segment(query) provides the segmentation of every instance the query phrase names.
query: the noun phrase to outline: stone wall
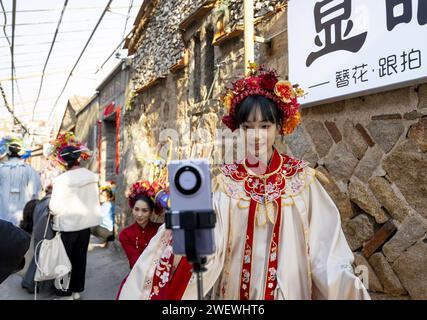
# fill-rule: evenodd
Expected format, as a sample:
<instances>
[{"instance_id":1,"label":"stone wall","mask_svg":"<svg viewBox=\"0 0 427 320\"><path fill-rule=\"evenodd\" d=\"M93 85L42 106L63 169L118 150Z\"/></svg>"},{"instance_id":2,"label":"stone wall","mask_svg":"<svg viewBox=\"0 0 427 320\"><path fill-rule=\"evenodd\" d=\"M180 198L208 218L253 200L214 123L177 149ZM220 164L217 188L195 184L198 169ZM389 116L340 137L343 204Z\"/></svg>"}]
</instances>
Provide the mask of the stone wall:
<instances>
[{"instance_id":1,"label":"stone wall","mask_svg":"<svg viewBox=\"0 0 427 320\"><path fill-rule=\"evenodd\" d=\"M202 0L158 0L153 13L149 17L141 37L137 43L138 50L135 55L132 66L134 71L133 76L133 81L135 86L143 86L152 80L169 74L169 69L183 56L185 45L182 40L182 36L179 30L179 24L187 18L206 1ZM243 24L243 2L240 0L228 0L229 4L229 25L230 29ZM282 0L267 1L255 0L255 18L262 16L268 12L272 12L278 4L282 4L286 2Z\"/></svg>"},{"instance_id":2,"label":"stone wall","mask_svg":"<svg viewBox=\"0 0 427 320\"><path fill-rule=\"evenodd\" d=\"M355 253L355 264L368 267L370 288L373 298L378 299L397 297L401 299L427 299L427 221L427 83L395 90L308 108L302 110L302 125L291 135L276 140L278 150L306 160L323 175L322 183L339 208L344 232L351 248ZM144 162L157 154L160 131L170 127L179 133L178 158L207 155L214 138L214 130L222 127L220 121L224 111L218 104L217 99L224 86L243 72L243 42L240 37L222 43L214 49L216 79L214 83L212 96L195 104L194 83L197 73L206 74L205 36L211 25L207 16L198 26L201 51L200 66L194 63L194 40L186 44L190 51L190 64L176 73L169 73L170 60L157 68L164 68L166 78L137 96L125 114L123 157L124 166L119 186L122 195L130 184L142 177L147 177L149 167ZM257 33L267 38L274 34L271 44L256 44L256 61L276 68L281 77L287 76L287 56L286 11L257 26ZM129 223L129 211L125 209L127 200L122 196L117 201L122 211L118 215L118 229ZM143 46L137 53L141 59L152 62L159 58L159 54L153 55L152 49ZM148 73L136 67L133 77L135 83L145 81ZM197 141L198 129L204 129L211 134L206 141ZM202 94L208 90L206 82L200 81ZM154 21L159 13L154 12L152 18Z\"/></svg>"},{"instance_id":3,"label":"stone wall","mask_svg":"<svg viewBox=\"0 0 427 320\"><path fill-rule=\"evenodd\" d=\"M427 299L427 197L427 158L425 146L427 135L427 118L422 116L427 110L422 108L427 101L423 101L422 92L427 89L427 84L417 87L410 87L302 110L303 124L294 134L283 138L283 149L297 157L306 159L329 179L330 183L323 183L340 210L344 231L350 246L357 256L356 263L369 265L371 288L375 292L421 299Z\"/></svg>"},{"instance_id":4,"label":"stone wall","mask_svg":"<svg viewBox=\"0 0 427 320\"><path fill-rule=\"evenodd\" d=\"M153 13L149 18L142 36L137 43L138 50L133 61L133 66L134 74L133 80L135 85L143 85L152 80L169 73L169 68L177 62L182 56L184 49L184 45L181 39L181 35L178 29L179 24L193 11L201 5L204 1L182 0L158 1Z\"/></svg>"}]
</instances>

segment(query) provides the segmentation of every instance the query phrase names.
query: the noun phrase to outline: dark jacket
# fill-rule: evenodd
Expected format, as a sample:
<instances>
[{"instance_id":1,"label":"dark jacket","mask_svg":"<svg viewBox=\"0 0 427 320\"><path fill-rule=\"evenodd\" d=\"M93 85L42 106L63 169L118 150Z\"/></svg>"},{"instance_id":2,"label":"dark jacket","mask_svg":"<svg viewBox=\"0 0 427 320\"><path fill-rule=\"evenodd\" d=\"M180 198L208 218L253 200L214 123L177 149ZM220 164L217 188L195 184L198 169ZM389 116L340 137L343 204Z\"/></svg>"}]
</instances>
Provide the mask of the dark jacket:
<instances>
[{"instance_id":1,"label":"dark jacket","mask_svg":"<svg viewBox=\"0 0 427 320\"><path fill-rule=\"evenodd\" d=\"M25 264L25 259L24 257L30 245L30 235L18 227L9 222L4 220L0 220L0 284L10 275L22 269Z\"/></svg>"}]
</instances>

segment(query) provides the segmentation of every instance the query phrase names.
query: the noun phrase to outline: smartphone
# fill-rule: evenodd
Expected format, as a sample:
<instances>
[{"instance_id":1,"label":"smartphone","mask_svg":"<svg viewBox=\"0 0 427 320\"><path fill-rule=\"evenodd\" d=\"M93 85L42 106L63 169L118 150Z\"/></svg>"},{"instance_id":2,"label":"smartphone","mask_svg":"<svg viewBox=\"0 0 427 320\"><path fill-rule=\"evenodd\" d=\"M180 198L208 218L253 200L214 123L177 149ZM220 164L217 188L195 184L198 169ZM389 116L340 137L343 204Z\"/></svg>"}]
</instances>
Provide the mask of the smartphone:
<instances>
[{"instance_id":1,"label":"smartphone","mask_svg":"<svg viewBox=\"0 0 427 320\"><path fill-rule=\"evenodd\" d=\"M185 212L193 211L202 214L213 214L211 183L210 165L208 161L204 159L193 159L189 160L174 160L170 162L168 166L170 193L171 217L173 237L173 253L180 255L186 255L185 240L185 230L180 228L180 222ZM197 254L201 256L209 255L215 253L214 228L195 229L195 246Z\"/></svg>"}]
</instances>

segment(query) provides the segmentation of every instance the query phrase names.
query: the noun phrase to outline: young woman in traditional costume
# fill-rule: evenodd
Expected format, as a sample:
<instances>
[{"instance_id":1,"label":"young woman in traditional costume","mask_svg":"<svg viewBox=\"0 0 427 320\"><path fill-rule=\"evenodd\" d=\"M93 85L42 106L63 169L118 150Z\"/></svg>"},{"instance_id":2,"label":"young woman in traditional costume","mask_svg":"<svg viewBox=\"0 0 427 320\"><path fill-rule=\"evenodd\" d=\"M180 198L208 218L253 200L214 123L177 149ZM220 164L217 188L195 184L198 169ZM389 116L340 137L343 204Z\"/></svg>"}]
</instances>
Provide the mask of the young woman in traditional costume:
<instances>
[{"instance_id":1,"label":"young woman in traditional costume","mask_svg":"<svg viewBox=\"0 0 427 320\"><path fill-rule=\"evenodd\" d=\"M54 179L49 207L53 216L53 230L61 232L61 238L72 266L71 276L69 288L66 292L58 291L56 295L63 296L63 299L80 299L80 293L85 289L85 280L87 257L87 253L90 237L90 228L101 224L101 211L99 199L98 180L98 175L97 175L85 168L80 167L80 161L86 159L90 156L89 151L85 145L78 140L72 132L59 135L53 146L53 152L51 158L58 164L64 167L66 171Z\"/></svg>"},{"instance_id":2,"label":"young woman in traditional costume","mask_svg":"<svg viewBox=\"0 0 427 320\"><path fill-rule=\"evenodd\" d=\"M208 257L207 270L203 275L205 292L212 299L288 299L371 299L360 279L353 274L352 263L354 258L343 233L337 208L316 177L316 171L308 166L306 162L279 153L274 146L276 136L291 133L300 121L297 98L303 94L302 90L286 81L279 80L275 71L252 67L251 75L235 82L232 89L228 89L222 100L229 113L222 121L232 130L239 129L248 151L244 160L223 166L220 175L214 180L213 204L218 217L215 231L216 253ZM135 265L123 287L120 299L197 299L197 282L185 257L173 256L171 245L171 232L162 226Z\"/></svg>"},{"instance_id":3,"label":"young woman in traditional costume","mask_svg":"<svg viewBox=\"0 0 427 320\"><path fill-rule=\"evenodd\" d=\"M148 181L144 180L133 184L128 195L128 204L132 212L132 216L135 222L121 231L119 235L119 240L129 261L129 266L131 270L139 257L148 245L150 241L156 234L161 224L152 221L153 215L163 214L163 208L159 201L155 201L159 198L160 193L164 193L167 186L156 182L152 184ZM120 293L121 288L126 279L125 277L119 290Z\"/></svg>"},{"instance_id":4,"label":"young woman in traditional costume","mask_svg":"<svg viewBox=\"0 0 427 320\"><path fill-rule=\"evenodd\" d=\"M128 204L132 211L132 215L135 222L121 231L119 235L119 240L128 258L130 269L132 269L136 261L147 246L151 239L157 232L161 224L153 222L151 218L155 211L155 205L154 198L156 194L151 184L147 181L142 181L134 184L131 188L128 200Z\"/></svg>"}]
</instances>

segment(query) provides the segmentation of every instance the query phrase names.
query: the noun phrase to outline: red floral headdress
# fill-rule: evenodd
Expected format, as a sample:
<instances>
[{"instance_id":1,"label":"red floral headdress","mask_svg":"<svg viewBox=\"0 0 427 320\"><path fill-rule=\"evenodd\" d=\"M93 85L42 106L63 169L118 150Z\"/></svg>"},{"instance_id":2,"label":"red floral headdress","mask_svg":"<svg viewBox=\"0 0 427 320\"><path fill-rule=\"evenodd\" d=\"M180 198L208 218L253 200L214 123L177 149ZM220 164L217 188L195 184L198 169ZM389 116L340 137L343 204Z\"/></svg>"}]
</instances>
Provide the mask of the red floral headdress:
<instances>
[{"instance_id":1,"label":"red floral headdress","mask_svg":"<svg viewBox=\"0 0 427 320\"><path fill-rule=\"evenodd\" d=\"M83 160L88 160L91 156L91 151L87 148L86 144L79 141L73 132L68 132L61 134L59 134L55 140L50 142L50 147L47 153L48 156L53 163L63 169L66 167L66 161L62 158L61 154L63 150L67 147L72 146L76 148L80 153L80 158Z\"/></svg>"},{"instance_id":2,"label":"red floral headdress","mask_svg":"<svg viewBox=\"0 0 427 320\"><path fill-rule=\"evenodd\" d=\"M151 183L147 180L141 180L133 184L127 194L128 200L128 204L130 208L133 208L135 204L138 197L143 195L153 200L155 204L156 213L161 210L162 204L161 202L157 201L158 196L162 193L168 194L168 185L162 180L158 179Z\"/></svg>"},{"instance_id":3,"label":"red floral headdress","mask_svg":"<svg viewBox=\"0 0 427 320\"><path fill-rule=\"evenodd\" d=\"M233 83L233 88L228 88L225 94L221 97L221 101L229 113L222 118L222 122L233 131L238 128L235 118L236 106L246 98L253 95L261 95L275 102L282 114L281 135L290 134L300 122L299 104L297 98L303 96L304 92L297 84L293 85L288 81L279 80L276 71L272 69L267 69L263 66L258 67L255 63L251 63L249 67L250 71L250 75L238 80Z\"/></svg>"}]
</instances>

